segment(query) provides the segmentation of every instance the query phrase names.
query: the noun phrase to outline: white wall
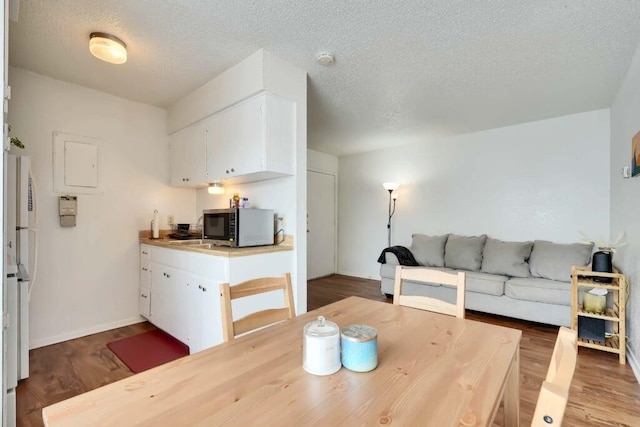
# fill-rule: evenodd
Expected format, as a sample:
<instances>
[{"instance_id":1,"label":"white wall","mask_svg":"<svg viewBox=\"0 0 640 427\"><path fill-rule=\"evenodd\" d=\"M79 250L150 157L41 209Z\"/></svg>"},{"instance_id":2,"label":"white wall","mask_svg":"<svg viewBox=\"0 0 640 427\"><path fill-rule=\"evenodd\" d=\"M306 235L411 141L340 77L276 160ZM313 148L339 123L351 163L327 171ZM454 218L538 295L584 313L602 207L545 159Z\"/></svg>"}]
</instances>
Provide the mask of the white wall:
<instances>
[{"instance_id":1,"label":"white wall","mask_svg":"<svg viewBox=\"0 0 640 427\"><path fill-rule=\"evenodd\" d=\"M294 198L293 206L295 210L291 213L287 213L286 228L293 231L295 248L293 278L295 289L294 293L297 315L307 311L307 244L306 225L307 203L307 78L306 72L295 67L267 51L262 51L264 56L264 85L265 89L295 102L296 127L295 162L295 169L294 186L290 187L287 194Z\"/></svg>"},{"instance_id":2,"label":"white wall","mask_svg":"<svg viewBox=\"0 0 640 427\"><path fill-rule=\"evenodd\" d=\"M284 216L287 223L285 233L291 235L297 234L294 228L296 213L296 207L295 198L290 195L295 192L295 177L292 176L257 182L235 185L225 185L225 194L219 195L209 195L206 188L197 190L196 207L199 216L202 215L202 209L229 208L229 199L232 198L234 193L238 193L242 197L247 197L251 207L256 208L272 209L280 216ZM289 226L288 218L291 218L291 226Z\"/></svg>"},{"instance_id":3,"label":"white wall","mask_svg":"<svg viewBox=\"0 0 640 427\"><path fill-rule=\"evenodd\" d=\"M323 172L338 176L339 168L339 161L337 156L331 155L312 150L307 150L307 160L308 164L307 166L308 170L311 170L319 172Z\"/></svg>"},{"instance_id":4,"label":"white wall","mask_svg":"<svg viewBox=\"0 0 640 427\"><path fill-rule=\"evenodd\" d=\"M387 243L387 224L388 193L382 187L382 182L395 181L400 183L396 212L392 220L392 244L410 245L412 233L476 235L485 233L495 238L512 241L543 239L559 242L581 241L580 230L595 238L600 235L609 237L609 109L589 112L485 131L340 158L339 213L339 273L379 280L379 264L375 261Z\"/></svg>"},{"instance_id":5,"label":"white wall","mask_svg":"<svg viewBox=\"0 0 640 427\"><path fill-rule=\"evenodd\" d=\"M196 222L195 191L168 187L169 157L165 110L130 101L56 80L19 69L11 68L9 78L12 89L9 118L12 136L18 136L27 146L22 152L32 157L33 173L38 185L39 223L38 273L30 304L31 347L37 347L138 321L139 252L138 229L148 229L155 208L159 210L163 228L167 228L167 214L173 214L180 222ZM101 139L99 159L101 195L79 195L77 226L73 228L60 228L58 213L58 194L53 194L52 171L52 131L68 133Z\"/></svg>"},{"instance_id":6,"label":"white wall","mask_svg":"<svg viewBox=\"0 0 640 427\"><path fill-rule=\"evenodd\" d=\"M627 309L627 328L629 361L634 369L636 377L640 380L640 292L637 287L640 282L640 228L638 224L640 217L640 176L628 179L623 179L620 172L623 166L631 165L631 139L640 129L640 45L625 78L611 109L611 236L615 236L621 231L625 231L628 245L614 255L614 263L626 276L630 283L631 291Z\"/></svg>"},{"instance_id":7,"label":"white wall","mask_svg":"<svg viewBox=\"0 0 640 427\"><path fill-rule=\"evenodd\" d=\"M296 126L296 138L294 158L295 164L295 176L226 187L226 195L211 196L203 189L197 191L197 201L196 210L200 216L202 209L229 207L228 200L236 192L249 199L251 206L256 207L273 209L286 219L285 232L294 236L294 258L291 270L297 314L306 312L307 301L306 282L306 211L307 89L306 73L292 66L264 49L260 49L254 54L177 102L169 108L168 120L170 132L190 124L217 111L234 104L247 97L262 90L266 90L283 97L295 103Z\"/></svg>"},{"instance_id":8,"label":"white wall","mask_svg":"<svg viewBox=\"0 0 640 427\"><path fill-rule=\"evenodd\" d=\"M264 65L265 51L261 49L250 56L184 97L169 107L168 112L167 129L170 134L252 95L264 89Z\"/></svg>"}]
</instances>

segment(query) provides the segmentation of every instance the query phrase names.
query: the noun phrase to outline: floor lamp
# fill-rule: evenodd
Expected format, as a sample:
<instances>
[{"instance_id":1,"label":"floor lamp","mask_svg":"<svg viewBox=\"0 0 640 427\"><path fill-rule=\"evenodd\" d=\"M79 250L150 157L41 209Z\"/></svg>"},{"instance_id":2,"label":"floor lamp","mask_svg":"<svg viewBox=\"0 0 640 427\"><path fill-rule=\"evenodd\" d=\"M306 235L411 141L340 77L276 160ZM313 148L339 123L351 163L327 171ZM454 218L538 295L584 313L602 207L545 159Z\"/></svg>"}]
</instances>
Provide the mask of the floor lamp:
<instances>
[{"instance_id":1,"label":"floor lamp","mask_svg":"<svg viewBox=\"0 0 640 427\"><path fill-rule=\"evenodd\" d=\"M397 196L398 195L393 192L399 187L398 183L390 182L383 183L383 187L389 192L388 219L387 227L388 231L388 244L387 248L391 246L391 219L395 211L395 207Z\"/></svg>"}]
</instances>

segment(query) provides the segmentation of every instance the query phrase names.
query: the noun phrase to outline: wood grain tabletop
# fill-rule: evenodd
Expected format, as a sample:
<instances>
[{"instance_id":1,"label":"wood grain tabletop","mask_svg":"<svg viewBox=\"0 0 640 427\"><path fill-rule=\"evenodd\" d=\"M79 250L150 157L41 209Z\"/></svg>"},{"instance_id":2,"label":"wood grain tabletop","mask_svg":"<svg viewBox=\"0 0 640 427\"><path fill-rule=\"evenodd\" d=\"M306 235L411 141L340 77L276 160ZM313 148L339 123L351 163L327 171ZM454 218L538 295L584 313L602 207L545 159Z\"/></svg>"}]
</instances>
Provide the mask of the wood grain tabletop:
<instances>
[{"instance_id":1,"label":"wood grain tabletop","mask_svg":"<svg viewBox=\"0 0 640 427\"><path fill-rule=\"evenodd\" d=\"M292 319L47 407L43 409L44 424L48 426L152 425L156 426L217 425L416 425L428 426L491 425L504 394L505 425L519 425L519 345L522 331L354 297L350 297ZM365 374L343 369L330 376L313 376L302 369L303 326L320 315L342 326L353 323L367 324L378 329L378 368Z\"/></svg>"}]
</instances>

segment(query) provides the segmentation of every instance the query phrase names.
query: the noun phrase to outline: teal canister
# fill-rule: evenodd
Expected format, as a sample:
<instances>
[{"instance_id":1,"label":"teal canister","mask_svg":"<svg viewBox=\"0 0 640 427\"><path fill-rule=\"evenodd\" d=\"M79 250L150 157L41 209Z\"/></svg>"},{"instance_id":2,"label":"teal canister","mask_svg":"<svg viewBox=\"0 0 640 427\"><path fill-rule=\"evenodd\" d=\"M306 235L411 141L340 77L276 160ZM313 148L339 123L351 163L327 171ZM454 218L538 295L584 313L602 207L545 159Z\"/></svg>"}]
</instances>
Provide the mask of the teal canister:
<instances>
[{"instance_id":1,"label":"teal canister","mask_svg":"<svg viewBox=\"0 0 640 427\"><path fill-rule=\"evenodd\" d=\"M367 372L376 368L378 363L378 355L377 330L371 326L360 324L351 324L342 328L341 333L341 360L344 367L350 370L358 372Z\"/></svg>"}]
</instances>

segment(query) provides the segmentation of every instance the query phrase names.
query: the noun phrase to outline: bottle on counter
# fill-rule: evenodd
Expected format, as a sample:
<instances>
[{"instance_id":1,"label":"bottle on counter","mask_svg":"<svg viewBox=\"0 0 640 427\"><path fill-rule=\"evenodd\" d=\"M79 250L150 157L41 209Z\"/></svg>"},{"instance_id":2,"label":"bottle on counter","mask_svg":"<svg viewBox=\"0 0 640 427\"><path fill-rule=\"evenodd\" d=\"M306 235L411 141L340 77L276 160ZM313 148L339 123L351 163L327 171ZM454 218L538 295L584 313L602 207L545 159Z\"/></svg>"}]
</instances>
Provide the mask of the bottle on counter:
<instances>
[{"instance_id":1,"label":"bottle on counter","mask_svg":"<svg viewBox=\"0 0 640 427\"><path fill-rule=\"evenodd\" d=\"M240 202L240 198L238 193L234 193L233 198L233 208L239 208L241 207Z\"/></svg>"}]
</instances>

